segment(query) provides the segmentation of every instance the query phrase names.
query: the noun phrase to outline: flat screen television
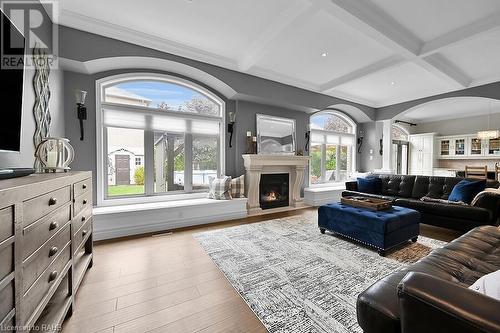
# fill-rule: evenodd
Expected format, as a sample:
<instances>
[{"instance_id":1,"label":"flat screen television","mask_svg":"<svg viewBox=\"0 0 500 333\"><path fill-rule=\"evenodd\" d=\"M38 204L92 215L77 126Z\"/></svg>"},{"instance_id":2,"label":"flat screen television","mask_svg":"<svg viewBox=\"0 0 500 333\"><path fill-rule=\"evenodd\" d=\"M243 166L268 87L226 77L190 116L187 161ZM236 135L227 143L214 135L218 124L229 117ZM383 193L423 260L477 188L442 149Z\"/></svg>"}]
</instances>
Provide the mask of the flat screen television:
<instances>
[{"instance_id":1,"label":"flat screen television","mask_svg":"<svg viewBox=\"0 0 500 333\"><path fill-rule=\"evenodd\" d=\"M0 151L9 151L20 152L20 147L21 135L23 102L25 46L25 39L23 35L5 14L1 11L1 16L0 33L2 45L2 64L0 69L1 73L2 88L0 90L0 107L1 111L0 126ZM5 57L9 57L13 62L6 66L4 62ZM22 59L22 63L17 62L18 66L12 66L16 60Z\"/></svg>"}]
</instances>

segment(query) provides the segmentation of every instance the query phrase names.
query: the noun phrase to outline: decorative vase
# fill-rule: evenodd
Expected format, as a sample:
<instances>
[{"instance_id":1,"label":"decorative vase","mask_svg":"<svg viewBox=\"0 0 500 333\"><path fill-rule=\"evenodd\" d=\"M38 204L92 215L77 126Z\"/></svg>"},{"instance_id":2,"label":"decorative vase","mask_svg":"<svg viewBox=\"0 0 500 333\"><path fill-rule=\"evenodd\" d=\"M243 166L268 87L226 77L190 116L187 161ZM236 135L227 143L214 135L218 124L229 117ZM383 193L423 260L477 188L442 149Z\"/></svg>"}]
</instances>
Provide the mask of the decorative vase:
<instances>
[{"instance_id":1,"label":"decorative vase","mask_svg":"<svg viewBox=\"0 0 500 333\"><path fill-rule=\"evenodd\" d=\"M35 152L36 157L41 166L41 170L48 172L66 171L70 170L69 164L74 160L74 148L69 144L69 140L65 138L52 138L48 138L42 139Z\"/></svg>"}]
</instances>

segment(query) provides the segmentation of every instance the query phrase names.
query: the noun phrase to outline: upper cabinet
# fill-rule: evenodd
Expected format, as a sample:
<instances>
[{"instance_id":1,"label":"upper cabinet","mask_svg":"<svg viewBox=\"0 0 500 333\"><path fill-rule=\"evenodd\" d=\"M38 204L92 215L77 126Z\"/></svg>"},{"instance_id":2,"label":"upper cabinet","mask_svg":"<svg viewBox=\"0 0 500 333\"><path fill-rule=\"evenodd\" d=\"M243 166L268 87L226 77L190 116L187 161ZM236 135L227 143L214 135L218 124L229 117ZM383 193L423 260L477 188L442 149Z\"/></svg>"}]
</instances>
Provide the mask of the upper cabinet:
<instances>
[{"instance_id":1,"label":"upper cabinet","mask_svg":"<svg viewBox=\"0 0 500 333\"><path fill-rule=\"evenodd\" d=\"M463 135L440 137L437 138L438 158L443 159L477 158L500 158L500 138L486 140L477 138L473 133L469 135Z\"/></svg>"}]
</instances>

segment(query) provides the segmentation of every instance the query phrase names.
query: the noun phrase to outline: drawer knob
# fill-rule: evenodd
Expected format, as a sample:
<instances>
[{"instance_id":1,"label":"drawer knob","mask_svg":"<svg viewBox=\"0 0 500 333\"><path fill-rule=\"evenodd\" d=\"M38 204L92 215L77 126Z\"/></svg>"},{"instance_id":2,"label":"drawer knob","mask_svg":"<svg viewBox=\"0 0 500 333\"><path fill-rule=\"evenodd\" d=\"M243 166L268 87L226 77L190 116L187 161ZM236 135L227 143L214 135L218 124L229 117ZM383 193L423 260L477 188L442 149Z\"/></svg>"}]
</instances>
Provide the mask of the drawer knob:
<instances>
[{"instance_id":1,"label":"drawer knob","mask_svg":"<svg viewBox=\"0 0 500 333\"><path fill-rule=\"evenodd\" d=\"M49 226L49 230L53 230L57 228L58 228L59 224L58 226L58 222L54 221L52 222L51 222Z\"/></svg>"},{"instance_id":2,"label":"drawer knob","mask_svg":"<svg viewBox=\"0 0 500 333\"><path fill-rule=\"evenodd\" d=\"M84 205L87 204L87 200L85 199L83 199L83 203Z\"/></svg>"},{"instance_id":3,"label":"drawer knob","mask_svg":"<svg viewBox=\"0 0 500 333\"><path fill-rule=\"evenodd\" d=\"M81 221L85 221L86 220L86 216L84 214L81 218Z\"/></svg>"},{"instance_id":4,"label":"drawer knob","mask_svg":"<svg viewBox=\"0 0 500 333\"><path fill-rule=\"evenodd\" d=\"M87 187L87 185L86 184L82 184L82 189L86 189Z\"/></svg>"},{"instance_id":5,"label":"drawer knob","mask_svg":"<svg viewBox=\"0 0 500 333\"><path fill-rule=\"evenodd\" d=\"M53 197L52 196L49 200L49 206L52 206L57 204L57 198Z\"/></svg>"},{"instance_id":6,"label":"drawer knob","mask_svg":"<svg viewBox=\"0 0 500 333\"><path fill-rule=\"evenodd\" d=\"M84 237L88 232L88 230L83 230L82 233L82 237Z\"/></svg>"},{"instance_id":7,"label":"drawer knob","mask_svg":"<svg viewBox=\"0 0 500 333\"><path fill-rule=\"evenodd\" d=\"M51 257L57 253L58 249L56 246L54 246L50 248L49 253L49 257Z\"/></svg>"},{"instance_id":8,"label":"drawer knob","mask_svg":"<svg viewBox=\"0 0 500 333\"><path fill-rule=\"evenodd\" d=\"M49 282L50 282L54 281L57 277L58 276L58 272L56 271L54 271L50 273L49 278Z\"/></svg>"}]
</instances>

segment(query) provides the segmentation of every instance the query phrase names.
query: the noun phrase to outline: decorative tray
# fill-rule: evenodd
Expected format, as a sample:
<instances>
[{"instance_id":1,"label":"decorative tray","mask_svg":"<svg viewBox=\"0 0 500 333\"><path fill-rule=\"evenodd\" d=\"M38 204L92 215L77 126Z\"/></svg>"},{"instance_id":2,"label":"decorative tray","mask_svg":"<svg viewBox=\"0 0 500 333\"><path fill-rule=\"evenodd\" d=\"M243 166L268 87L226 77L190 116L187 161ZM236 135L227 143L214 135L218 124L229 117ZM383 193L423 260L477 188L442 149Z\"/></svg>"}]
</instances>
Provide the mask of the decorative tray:
<instances>
[{"instance_id":1,"label":"decorative tray","mask_svg":"<svg viewBox=\"0 0 500 333\"><path fill-rule=\"evenodd\" d=\"M348 197L341 197L341 203L343 204L366 209L378 211L392 208L392 204L391 201L381 199L356 196L350 196Z\"/></svg>"}]
</instances>

